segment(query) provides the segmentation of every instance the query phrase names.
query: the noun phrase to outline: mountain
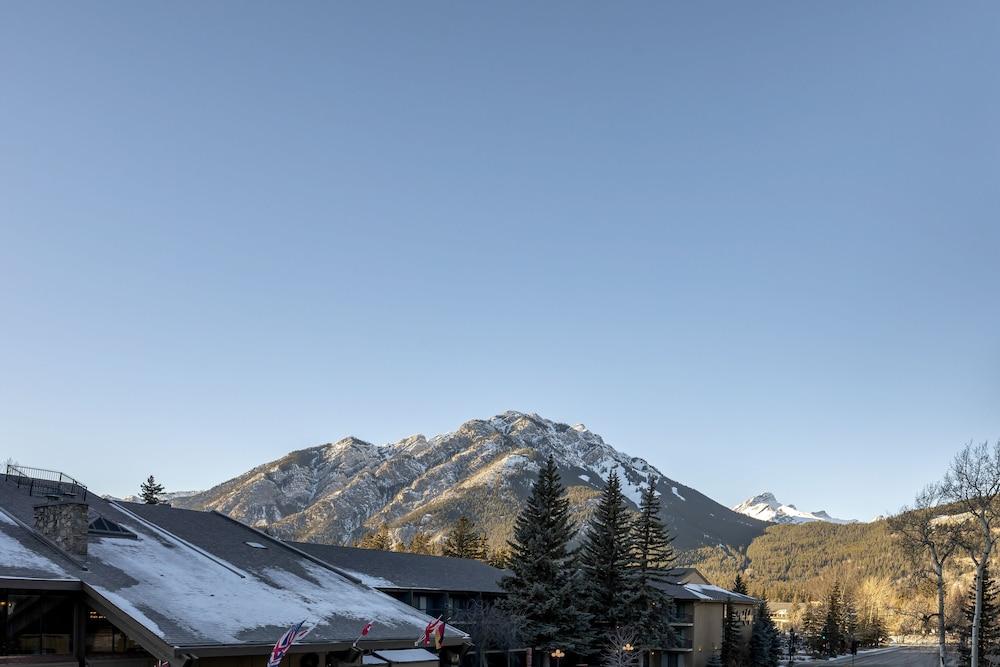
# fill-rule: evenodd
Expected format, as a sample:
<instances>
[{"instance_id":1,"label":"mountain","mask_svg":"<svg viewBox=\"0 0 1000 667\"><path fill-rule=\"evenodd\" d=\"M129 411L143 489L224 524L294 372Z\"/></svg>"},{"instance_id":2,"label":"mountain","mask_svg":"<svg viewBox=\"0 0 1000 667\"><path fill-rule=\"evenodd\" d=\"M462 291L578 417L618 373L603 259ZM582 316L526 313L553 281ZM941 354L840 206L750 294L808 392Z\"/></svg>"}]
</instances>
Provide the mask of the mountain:
<instances>
[{"instance_id":1,"label":"mountain","mask_svg":"<svg viewBox=\"0 0 1000 667\"><path fill-rule=\"evenodd\" d=\"M782 524L795 524L819 521L837 524L845 524L854 523L856 521L833 518L826 511L808 512L799 510L793 505L780 503L771 492L764 492L745 501L733 507L733 511L759 520Z\"/></svg>"},{"instance_id":2,"label":"mountain","mask_svg":"<svg viewBox=\"0 0 1000 667\"><path fill-rule=\"evenodd\" d=\"M666 477L644 460L621 453L581 424L571 426L526 413L511 411L490 418L467 421L454 432L428 438L418 434L387 445L376 445L351 436L334 443L295 451L208 490L172 501L175 506L219 511L283 537L316 542L347 543L386 524L397 540L409 540L418 529L438 540L463 513L475 521L494 546L504 544L541 464L550 454L555 458L578 520L588 517L610 471L617 468L628 500L637 507L641 487L651 475L663 502L664 517L674 532L678 550L718 544L745 546L765 529L766 523L735 513L692 488Z\"/></svg>"}]
</instances>

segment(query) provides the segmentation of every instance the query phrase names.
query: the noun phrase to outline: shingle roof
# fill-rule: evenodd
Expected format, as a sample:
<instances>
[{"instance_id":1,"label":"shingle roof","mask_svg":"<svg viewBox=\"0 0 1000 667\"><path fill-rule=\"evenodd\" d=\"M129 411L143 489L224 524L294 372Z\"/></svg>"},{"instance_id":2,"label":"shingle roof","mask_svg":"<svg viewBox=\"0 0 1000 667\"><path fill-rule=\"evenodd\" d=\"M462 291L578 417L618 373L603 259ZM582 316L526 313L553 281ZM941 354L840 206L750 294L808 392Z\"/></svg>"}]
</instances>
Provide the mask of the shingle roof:
<instances>
[{"instance_id":1,"label":"shingle roof","mask_svg":"<svg viewBox=\"0 0 1000 667\"><path fill-rule=\"evenodd\" d=\"M430 590L456 592L502 593L499 583L502 578L510 573L477 560L395 552L311 543L291 542L292 545L360 579L371 586L385 590Z\"/></svg>"},{"instance_id":2,"label":"shingle roof","mask_svg":"<svg viewBox=\"0 0 1000 667\"><path fill-rule=\"evenodd\" d=\"M11 515L0 518L0 579L29 577L81 582L90 595L121 612L148 633L170 647L257 645L268 648L289 625L305 619L316 626L301 644L331 645L353 642L365 621L375 620L367 642L398 641L400 646L410 645L431 619L401 602L347 578L282 544L220 514L113 502L89 494L87 500L91 510L135 534L135 539L90 534L85 570L60 551L45 544L10 517L31 525L34 506L40 501L0 478L0 506ZM446 636L446 643L458 642L464 633L452 629ZM247 542L259 542L267 548L255 548Z\"/></svg>"}]
</instances>

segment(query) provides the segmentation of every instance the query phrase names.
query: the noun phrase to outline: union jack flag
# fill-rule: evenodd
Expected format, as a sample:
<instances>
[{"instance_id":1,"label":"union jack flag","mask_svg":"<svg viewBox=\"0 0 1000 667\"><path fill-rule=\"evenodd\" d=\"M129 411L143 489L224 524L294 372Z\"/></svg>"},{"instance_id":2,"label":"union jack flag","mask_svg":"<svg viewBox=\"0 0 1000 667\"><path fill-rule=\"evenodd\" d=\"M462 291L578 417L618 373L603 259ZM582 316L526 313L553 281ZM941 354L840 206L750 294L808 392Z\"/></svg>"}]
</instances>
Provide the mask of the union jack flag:
<instances>
[{"instance_id":1,"label":"union jack flag","mask_svg":"<svg viewBox=\"0 0 1000 667\"><path fill-rule=\"evenodd\" d=\"M278 667L293 643L307 634L311 629L302 629L305 620L291 627L279 638L272 651L268 663L268 667Z\"/></svg>"}]
</instances>

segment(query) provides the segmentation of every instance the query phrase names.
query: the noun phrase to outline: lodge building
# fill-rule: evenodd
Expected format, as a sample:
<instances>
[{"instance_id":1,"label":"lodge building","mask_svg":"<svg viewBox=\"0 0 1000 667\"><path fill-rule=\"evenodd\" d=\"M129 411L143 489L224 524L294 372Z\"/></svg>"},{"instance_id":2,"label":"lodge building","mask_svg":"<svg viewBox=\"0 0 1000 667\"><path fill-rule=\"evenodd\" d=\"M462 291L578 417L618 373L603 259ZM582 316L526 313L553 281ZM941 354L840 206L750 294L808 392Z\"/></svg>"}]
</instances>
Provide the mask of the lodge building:
<instances>
[{"instance_id":1,"label":"lodge building","mask_svg":"<svg viewBox=\"0 0 1000 667\"><path fill-rule=\"evenodd\" d=\"M432 618L323 561L222 514L112 501L94 495L82 484L60 473L9 466L0 482L0 662L58 667L147 667L166 662L173 667L265 667L272 646L286 629L304 619L313 630L293 647L284 664L290 667L345 667L363 664L361 655L384 664L417 667L457 664L470 643L466 634L453 627L446 628L440 656L413 645ZM358 641L361 628L369 620L377 620L369 634Z\"/></svg>"},{"instance_id":2,"label":"lodge building","mask_svg":"<svg viewBox=\"0 0 1000 667\"><path fill-rule=\"evenodd\" d=\"M499 582L508 572L471 560L282 541L222 514L116 501L95 496L84 485L61 473L11 466L0 478L0 664L94 667L265 667L273 643L289 626L303 620L313 629L292 648L282 667L526 667L528 650L514 644L474 646L468 610L488 608L504 596ZM668 650L644 654L645 667L702 667L721 644L723 609L729 600L748 632L755 600L712 585L695 569L677 568L663 588L675 600L677 645ZM448 621L440 651L413 646L430 621L440 616ZM369 620L376 621L368 636L359 637L360 629Z\"/></svg>"}]
</instances>

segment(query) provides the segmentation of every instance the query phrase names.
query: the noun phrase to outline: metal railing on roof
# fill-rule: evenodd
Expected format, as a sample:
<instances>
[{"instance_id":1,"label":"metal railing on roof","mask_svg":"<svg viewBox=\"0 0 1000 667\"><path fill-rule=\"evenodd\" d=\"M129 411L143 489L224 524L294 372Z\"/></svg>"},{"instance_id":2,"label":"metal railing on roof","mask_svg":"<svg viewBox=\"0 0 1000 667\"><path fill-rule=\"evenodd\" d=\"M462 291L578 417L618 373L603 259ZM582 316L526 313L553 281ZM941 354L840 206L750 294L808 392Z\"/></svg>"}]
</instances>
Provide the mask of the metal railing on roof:
<instances>
[{"instance_id":1,"label":"metal railing on roof","mask_svg":"<svg viewBox=\"0 0 1000 667\"><path fill-rule=\"evenodd\" d=\"M5 474L5 480L16 484L18 488L25 488L30 495L58 499L72 498L81 500L85 500L87 495L87 487L68 475L62 472L7 463Z\"/></svg>"}]
</instances>

